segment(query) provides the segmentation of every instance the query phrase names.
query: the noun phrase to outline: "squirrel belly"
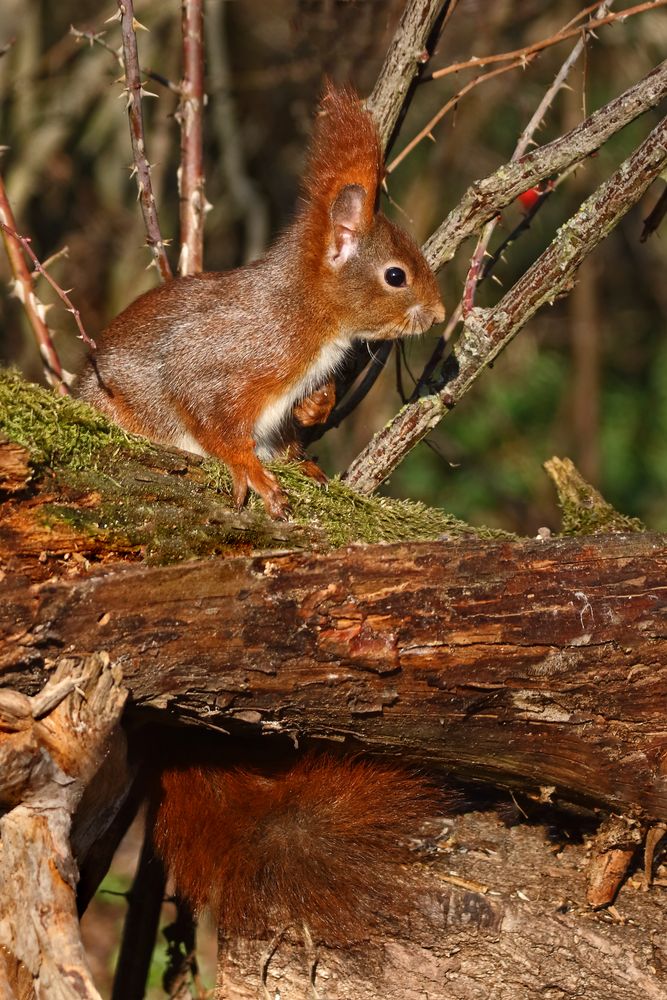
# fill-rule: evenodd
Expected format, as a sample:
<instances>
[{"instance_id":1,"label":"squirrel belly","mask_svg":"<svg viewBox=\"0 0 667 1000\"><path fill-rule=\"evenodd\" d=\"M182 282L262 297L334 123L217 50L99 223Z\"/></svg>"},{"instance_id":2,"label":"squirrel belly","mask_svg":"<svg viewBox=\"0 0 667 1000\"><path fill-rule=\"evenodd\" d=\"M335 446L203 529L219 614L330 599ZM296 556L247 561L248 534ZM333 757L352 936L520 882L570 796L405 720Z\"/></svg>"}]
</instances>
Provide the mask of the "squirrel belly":
<instances>
[{"instance_id":1,"label":"squirrel belly","mask_svg":"<svg viewBox=\"0 0 667 1000\"><path fill-rule=\"evenodd\" d=\"M195 913L210 906L225 938L266 938L291 927L306 928L314 939L340 945L363 940L405 915L411 908L416 881L410 846L425 819L435 813L438 803L433 787L426 781L394 766L357 758L338 758L307 753L295 761L273 767L203 763L169 766L161 775L154 811L153 844L169 872L178 895L187 900Z\"/></svg>"},{"instance_id":2,"label":"squirrel belly","mask_svg":"<svg viewBox=\"0 0 667 1000\"><path fill-rule=\"evenodd\" d=\"M314 391L325 383L336 370L350 347L350 339L337 339L323 345L305 373L294 384L285 388L281 395L267 402L254 425L253 434L257 453L260 459L267 460L275 456L282 443L281 431L284 427L296 404L300 403Z\"/></svg>"}]
</instances>

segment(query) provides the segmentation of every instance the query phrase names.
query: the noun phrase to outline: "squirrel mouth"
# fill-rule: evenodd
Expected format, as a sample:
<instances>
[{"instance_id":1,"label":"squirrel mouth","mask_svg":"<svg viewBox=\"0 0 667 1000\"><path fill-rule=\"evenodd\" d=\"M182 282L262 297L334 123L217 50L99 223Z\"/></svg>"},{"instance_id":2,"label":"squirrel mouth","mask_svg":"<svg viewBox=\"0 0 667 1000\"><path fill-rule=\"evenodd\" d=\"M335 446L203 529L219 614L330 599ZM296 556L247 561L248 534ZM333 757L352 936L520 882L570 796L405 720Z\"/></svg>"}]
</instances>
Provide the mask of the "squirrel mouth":
<instances>
[{"instance_id":1,"label":"squirrel mouth","mask_svg":"<svg viewBox=\"0 0 667 1000\"><path fill-rule=\"evenodd\" d=\"M409 333L422 334L428 331L434 324L441 323L445 317L445 308L442 302L438 301L428 306L417 305L412 307L408 311Z\"/></svg>"}]
</instances>

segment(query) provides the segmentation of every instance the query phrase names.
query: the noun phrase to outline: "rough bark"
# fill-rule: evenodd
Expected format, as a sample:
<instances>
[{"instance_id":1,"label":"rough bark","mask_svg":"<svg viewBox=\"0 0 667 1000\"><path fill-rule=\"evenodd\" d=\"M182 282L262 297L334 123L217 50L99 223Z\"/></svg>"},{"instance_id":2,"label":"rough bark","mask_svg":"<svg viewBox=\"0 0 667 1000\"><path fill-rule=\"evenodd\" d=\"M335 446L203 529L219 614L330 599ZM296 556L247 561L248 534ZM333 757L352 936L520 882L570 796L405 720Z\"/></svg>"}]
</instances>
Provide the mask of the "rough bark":
<instances>
[{"instance_id":1,"label":"rough bark","mask_svg":"<svg viewBox=\"0 0 667 1000\"><path fill-rule=\"evenodd\" d=\"M22 697L15 692L3 692L0 701L0 808L4 814L0 820L0 980L3 998L47 997L51 1000L98 1000L99 995L91 979L79 934L75 892L78 874L71 844L78 839L80 854L105 830L106 810L93 798L81 809L83 794L113 748L122 750L122 738L114 735L125 699L118 672L109 665L108 658L98 655L75 662L64 660L42 691L33 698ZM79 830L72 832L72 818L79 807Z\"/></svg>"},{"instance_id":2,"label":"rough bark","mask_svg":"<svg viewBox=\"0 0 667 1000\"><path fill-rule=\"evenodd\" d=\"M24 692L42 684L45 666L64 650L80 656L103 648L121 663L134 705L155 708L211 726L339 740L346 737L372 748L449 768L462 775L552 791L616 808L636 808L655 818L667 819L667 786L664 779L665 701L667 694L666 542L663 536L636 535L524 542L447 542L350 548L322 554L288 552L160 567L135 566L97 571L81 579L46 582L29 590L9 575L0 585L1 670L8 682Z\"/></svg>"}]
</instances>

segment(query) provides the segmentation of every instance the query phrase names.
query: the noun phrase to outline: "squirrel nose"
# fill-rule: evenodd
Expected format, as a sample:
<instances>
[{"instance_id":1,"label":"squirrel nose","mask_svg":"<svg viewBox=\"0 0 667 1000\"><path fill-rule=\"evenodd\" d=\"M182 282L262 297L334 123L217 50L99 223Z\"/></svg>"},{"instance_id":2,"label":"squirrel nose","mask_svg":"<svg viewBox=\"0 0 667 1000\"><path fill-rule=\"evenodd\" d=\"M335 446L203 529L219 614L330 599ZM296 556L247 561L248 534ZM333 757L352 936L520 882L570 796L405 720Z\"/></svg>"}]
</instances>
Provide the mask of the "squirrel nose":
<instances>
[{"instance_id":1,"label":"squirrel nose","mask_svg":"<svg viewBox=\"0 0 667 1000\"><path fill-rule=\"evenodd\" d=\"M446 311L443 302L439 300L432 306L433 322L437 324L443 322L446 315Z\"/></svg>"}]
</instances>

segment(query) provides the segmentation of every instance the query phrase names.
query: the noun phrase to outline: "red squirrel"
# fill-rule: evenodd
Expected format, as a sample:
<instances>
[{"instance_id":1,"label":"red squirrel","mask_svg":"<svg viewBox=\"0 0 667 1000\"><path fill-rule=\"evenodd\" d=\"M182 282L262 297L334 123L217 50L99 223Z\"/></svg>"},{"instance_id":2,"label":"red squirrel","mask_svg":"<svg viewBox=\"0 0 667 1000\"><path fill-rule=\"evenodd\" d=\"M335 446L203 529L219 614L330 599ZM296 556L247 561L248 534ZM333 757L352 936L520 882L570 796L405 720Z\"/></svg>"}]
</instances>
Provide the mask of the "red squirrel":
<instances>
[{"instance_id":1,"label":"red squirrel","mask_svg":"<svg viewBox=\"0 0 667 1000\"><path fill-rule=\"evenodd\" d=\"M322 421L333 404L331 376L356 338L391 339L424 332L446 315L436 281L416 242L376 209L383 172L380 140L373 119L353 91L328 85L321 102L302 184L302 197L294 221L261 259L229 272L198 274L170 281L140 296L113 321L100 337L97 350L74 391L126 429L164 444L223 459L232 475L235 504L242 506L250 486L262 497L268 513L276 519L286 516L288 502L274 475L262 465L285 445L284 430L296 405L296 420ZM306 463L303 470L317 478L324 478L314 463ZM288 430L291 458L300 455Z\"/></svg>"},{"instance_id":2,"label":"red squirrel","mask_svg":"<svg viewBox=\"0 0 667 1000\"><path fill-rule=\"evenodd\" d=\"M410 863L410 847L424 820L449 800L428 781L395 765L354 757L292 753L267 762L272 750L264 746L261 756L230 739L226 748L220 740L216 751L203 753L177 747L165 754L167 762L161 773L152 807L153 844L171 876L177 895L186 900L196 915L209 906L216 917L221 935L229 940L273 937L290 927L316 941L338 946L366 941L378 931L391 929L391 922L407 915L412 905L418 866Z\"/></svg>"}]
</instances>

